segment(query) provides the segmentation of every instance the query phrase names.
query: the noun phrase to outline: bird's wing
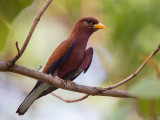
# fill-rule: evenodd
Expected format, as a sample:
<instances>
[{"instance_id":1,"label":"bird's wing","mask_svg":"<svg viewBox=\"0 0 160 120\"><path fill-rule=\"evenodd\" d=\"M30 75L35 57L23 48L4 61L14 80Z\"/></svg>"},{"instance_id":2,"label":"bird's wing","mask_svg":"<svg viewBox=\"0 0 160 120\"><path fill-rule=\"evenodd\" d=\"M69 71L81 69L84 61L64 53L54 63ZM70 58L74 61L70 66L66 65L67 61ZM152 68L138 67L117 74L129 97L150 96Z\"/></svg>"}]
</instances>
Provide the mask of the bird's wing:
<instances>
[{"instance_id":1,"label":"bird's wing","mask_svg":"<svg viewBox=\"0 0 160 120\"><path fill-rule=\"evenodd\" d=\"M93 49L94 48L90 47L86 50L85 55L85 60L83 64L82 63L82 68L84 71L84 73L86 73L88 69L89 68L92 61L93 55Z\"/></svg>"},{"instance_id":2,"label":"bird's wing","mask_svg":"<svg viewBox=\"0 0 160 120\"><path fill-rule=\"evenodd\" d=\"M42 72L48 74L53 74L57 68L58 68L61 63L65 61L71 52L73 48L75 43L75 39L72 40L74 41L71 41L67 40L62 42L55 50L50 57ZM38 80L36 84L30 93L33 91L34 91L34 89L38 87L42 82Z\"/></svg>"},{"instance_id":3,"label":"bird's wing","mask_svg":"<svg viewBox=\"0 0 160 120\"><path fill-rule=\"evenodd\" d=\"M44 73L51 74L49 73L53 74L53 73L56 69L62 62L66 60L66 59L69 55L71 53L72 49L73 48L75 43L75 39L71 41L67 40L62 42L55 50L50 57L42 72Z\"/></svg>"},{"instance_id":4,"label":"bird's wing","mask_svg":"<svg viewBox=\"0 0 160 120\"><path fill-rule=\"evenodd\" d=\"M75 70L71 72L66 75L65 75L63 79L75 80L73 79L77 78L84 70L84 73L86 73L88 69L89 68L92 61L93 53L93 48L91 47L89 48L85 51L85 54L82 62L79 67Z\"/></svg>"}]
</instances>

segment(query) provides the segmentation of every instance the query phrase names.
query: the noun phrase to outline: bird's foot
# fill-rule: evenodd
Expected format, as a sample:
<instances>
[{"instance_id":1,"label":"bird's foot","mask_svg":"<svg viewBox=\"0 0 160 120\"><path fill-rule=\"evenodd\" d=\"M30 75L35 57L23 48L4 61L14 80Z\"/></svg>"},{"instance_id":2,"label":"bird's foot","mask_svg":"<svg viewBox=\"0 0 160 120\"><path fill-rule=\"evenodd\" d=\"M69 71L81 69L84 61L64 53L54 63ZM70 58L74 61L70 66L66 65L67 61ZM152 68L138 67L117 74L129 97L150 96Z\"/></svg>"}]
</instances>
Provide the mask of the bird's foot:
<instances>
[{"instance_id":1,"label":"bird's foot","mask_svg":"<svg viewBox=\"0 0 160 120\"><path fill-rule=\"evenodd\" d=\"M70 83L72 81L70 80L64 80L68 83Z\"/></svg>"},{"instance_id":2,"label":"bird's foot","mask_svg":"<svg viewBox=\"0 0 160 120\"><path fill-rule=\"evenodd\" d=\"M74 82L72 82L71 85L74 86L77 84Z\"/></svg>"},{"instance_id":3,"label":"bird's foot","mask_svg":"<svg viewBox=\"0 0 160 120\"><path fill-rule=\"evenodd\" d=\"M57 75L53 77L57 78L55 79L59 79L59 77Z\"/></svg>"},{"instance_id":4,"label":"bird's foot","mask_svg":"<svg viewBox=\"0 0 160 120\"><path fill-rule=\"evenodd\" d=\"M70 80L66 80L67 83L71 83L72 86L75 86L76 84L76 83Z\"/></svg>"}]
</instances>

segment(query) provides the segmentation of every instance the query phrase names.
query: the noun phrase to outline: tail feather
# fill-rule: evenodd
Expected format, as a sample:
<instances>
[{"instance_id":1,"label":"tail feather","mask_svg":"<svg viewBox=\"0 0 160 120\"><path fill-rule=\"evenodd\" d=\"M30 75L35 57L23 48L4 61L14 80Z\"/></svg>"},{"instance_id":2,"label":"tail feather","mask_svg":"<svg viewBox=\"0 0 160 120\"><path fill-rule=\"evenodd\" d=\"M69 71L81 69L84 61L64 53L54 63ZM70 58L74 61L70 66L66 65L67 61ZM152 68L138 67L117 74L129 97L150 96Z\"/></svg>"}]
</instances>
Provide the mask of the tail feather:
<instances>
[{"instance_id":1,"label":"tail feather","mask_svg":"<svg viewBox=\"0 0 160 120\"><path fill-rule=\"evenodd\" d=\"M28 110L31 105L36 99L35 97L31 99L30 96L27 96L27 97L22 103L19 107L16 112L17 113L20 115L22 115Z\"/></svg>"},{"instance_id":2,"label":"tail feather","mask_svg":"<svg viewBox=\"0 0 160 120\"><path fill-rule=\"evenodd\" d=\"M39 98L39 97L41 94L42 93L47 89L50 87L45 83L40 84L42 85L37 86L37 89L36 87L33 91L32 90L30 94L29 92L29 94L22 103L19 107L16 112L17 113L20 115L23 115L29 108L36 99Z\"/></svg>"}]
</instances>

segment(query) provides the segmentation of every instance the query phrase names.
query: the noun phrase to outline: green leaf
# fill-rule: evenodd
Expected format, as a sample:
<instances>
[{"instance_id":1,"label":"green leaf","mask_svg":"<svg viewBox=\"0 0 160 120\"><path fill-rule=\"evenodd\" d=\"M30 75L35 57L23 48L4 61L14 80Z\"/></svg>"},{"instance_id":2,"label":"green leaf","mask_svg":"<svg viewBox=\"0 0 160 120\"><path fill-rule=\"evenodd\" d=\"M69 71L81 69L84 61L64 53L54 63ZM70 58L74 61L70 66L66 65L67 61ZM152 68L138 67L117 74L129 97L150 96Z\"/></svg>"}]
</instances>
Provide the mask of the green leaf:
<instances>
[{"instance_id":1,"label":"green leaf","mask_svg":"<svg viewBox=\"0 0 160 120\"><path fill-rule=\"evenodd\" d=\"M160 106L159 108L160 104L160 99L152 100L148 100L140 99L138 100L137 101L137 105L138 111L141 115L146 116L154 116L152 115L156 116L159 116L160 114Z\"/></svg>"},{"instance_id":2,"label":"green leaf","mask_svg":"<svg viewBox=\"0 0 160 120\"><path fill-rule=\"evenodd\" d=\"M13 20L23 9L31 4L33 0L0 0L0 12L5 19L9 22L13 21Z\"/></svg>"},{"instance_id":3,"label":"green leaf","mask_svg":"<svg viewBox=\"0 0 160 120\"><path fill-rule=\"evenodd\" d=\"M133 85L130 90L131 94L132 94L138 97L137 101L136 102L138 113L139 113L144 116L146 117L159 116L160 114L160 106L159 108L160 104L160 81L157 80L149 77L148 77L146 78L145 78Z\"/></svg>"},{"instance_id":4,"label":"green leaf","mask_svg":"<svg viewBox=\"0 0 160 120\"><path fill-rule=\"evenodd\" d=\"M155 49L155 48L159 43L160 34L157 33L160 31L160 16L158 15L160 11L160 4L159 0L121 0L121 2L119 2L111 0L103 0L102 9L104 16L106 16L106 24L109 24L111 29L110 32L110 36L107 35L107 39L108 37L112 43L108 45L108 42L106 42L107 48L116 49L116 51L118 51L118 55L122 56L119 53L120 53L124 56L127 61L128 65L126 65L130 67L126 67L127 71L132 71L136 69L138 62L140 65L141 60L136 58L140 56L147 53L148 54ZM137 64L131 67L130 66L131 64ZM120 63L123 62L123 58L121 62L119 59Z\"/></svg>"},{"instance_id":5,"label":"green leaf","mask_svg":"<svg viewBox=\"0 0 160 120\"><path fill-rule=\"evenodd\" d=\"M6 26L6 22L5 24L0 18L0 52L2 52L5 47L7 42L6 43L9 32L9 29L7 25Z\"/></svg>"},{"instance_id":6,"label":"green leaf","mask_svg":"<svg viewBox=\"0 0 160 120\"><path fill-rule=\"evenodd\" d=\"M159 99L160 97L160 81L150 78L146 78L144 79L139 82L138 82L132 86L130 90L131 94L132 94L139 97L139 98L146 99Z\"/></svg>"},{"instance_id":7,"label":"green leaf","mask_svg":"<svg viewBox=\"0 0 160 120\"><path fill-rule=\"evenodd\" d=\"M2 51L5 47L7 42L7 38L9 34L9 29L6 23L8 22L12 22L14 19L23 9L31 4L33 0L0 0L0 52L2 52Z\"/></svg>"}]
</instances>

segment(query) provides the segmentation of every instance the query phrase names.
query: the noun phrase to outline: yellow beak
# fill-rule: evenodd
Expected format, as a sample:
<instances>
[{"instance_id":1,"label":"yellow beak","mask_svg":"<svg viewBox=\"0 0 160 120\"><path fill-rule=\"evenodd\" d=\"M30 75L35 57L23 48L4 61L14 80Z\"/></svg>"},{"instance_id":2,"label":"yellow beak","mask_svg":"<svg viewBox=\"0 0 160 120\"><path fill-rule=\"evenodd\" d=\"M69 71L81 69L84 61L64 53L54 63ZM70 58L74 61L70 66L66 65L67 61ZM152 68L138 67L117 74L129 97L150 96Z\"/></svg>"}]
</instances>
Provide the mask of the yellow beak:
<instances>
[{"instance_id":1,"label":"yellow beak","mask_svg":"<svg viewBox=\"0 0 160 120\"><path fill-rule=\"evenodd\" d=\"M95 28L100 29L105 29L105 26L103 24L99 23L92 26Z\"/></svg>"}]
</instances>

